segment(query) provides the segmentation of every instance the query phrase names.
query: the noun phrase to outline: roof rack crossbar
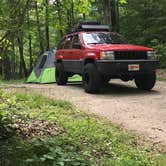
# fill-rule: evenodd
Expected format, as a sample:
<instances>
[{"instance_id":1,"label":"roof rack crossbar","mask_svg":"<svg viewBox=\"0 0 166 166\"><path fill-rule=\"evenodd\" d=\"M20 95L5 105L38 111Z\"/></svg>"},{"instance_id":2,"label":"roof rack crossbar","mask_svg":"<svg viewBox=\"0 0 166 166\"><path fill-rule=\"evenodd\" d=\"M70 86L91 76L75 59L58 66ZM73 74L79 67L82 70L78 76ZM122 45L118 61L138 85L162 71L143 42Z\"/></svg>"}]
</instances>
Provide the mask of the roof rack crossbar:
<instances>
[{"instance_id":1,"label":"roof rack crossbar","mask_svg":"<svg viewBox=\"0 0 166 166\"><path fill-rule=\"evenodd\" d=\"M86 29L92 30L90 29L99 30L109 30L109 26L107 25L82 25L82 28L83 30Z\"/></svg>"},{"instance_id":2,"label":"roof rack crossbar","mask_svg":"<svg viewBox=\"0 0 166 166\"><path fill-rule=\"evenodd\" d=\"M107 25L102 25L98 22L92 22L86 21L84 22L80 22L77 27L73 28L69 33L77 32L84 31L109 31L109 26Z\"/></svg>"}]
</instances>

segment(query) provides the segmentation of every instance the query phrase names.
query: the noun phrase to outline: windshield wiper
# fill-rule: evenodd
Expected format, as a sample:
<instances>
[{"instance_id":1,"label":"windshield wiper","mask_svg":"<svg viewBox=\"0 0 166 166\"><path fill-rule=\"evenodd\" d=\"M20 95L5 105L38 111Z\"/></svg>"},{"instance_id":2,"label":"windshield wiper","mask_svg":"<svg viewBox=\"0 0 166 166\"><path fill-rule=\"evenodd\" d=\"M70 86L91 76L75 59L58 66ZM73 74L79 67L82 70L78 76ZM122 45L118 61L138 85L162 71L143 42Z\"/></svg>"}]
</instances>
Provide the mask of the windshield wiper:
<instances>
[{"instance_id":1,"label":"windshield wiper","mask_svg":"<svg viewBox=\"0 0 166 166\"><path fill-rule=\"evenodd\" d=\"M106 44L104 43L86 43L89 44L95 44L93 45L102 44Z\"/></svg>"}]
</instances>

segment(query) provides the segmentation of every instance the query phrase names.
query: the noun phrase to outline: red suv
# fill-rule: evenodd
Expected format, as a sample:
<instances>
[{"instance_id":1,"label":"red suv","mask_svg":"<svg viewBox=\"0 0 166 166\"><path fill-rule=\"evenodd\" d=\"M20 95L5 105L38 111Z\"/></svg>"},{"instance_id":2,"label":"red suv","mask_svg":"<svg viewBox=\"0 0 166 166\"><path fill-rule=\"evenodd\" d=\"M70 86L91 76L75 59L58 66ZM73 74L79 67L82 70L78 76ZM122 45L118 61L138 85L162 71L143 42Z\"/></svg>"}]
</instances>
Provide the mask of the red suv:
<instances>
[{"instance_id":1,"label":"red suv","mask_svg":"<svg viewBox=\"0 0 166 166\"><path fill-rule=\"evenodd\" d=\"M56 57L56 80L58 85L65 85L69 77L75 74L82 75L84 87L86 92L91 93L97 93L105 82L107 82L111 79L115 78L119 78L124 81L135 80L136 85L139 89L146 90L150 90L154 87L156 80L156 72L155 72L158 62L155 58L155 54L152 48L149 48L142 46L127 44L121 35L113 32L109 32L109 26L105 25L101 25L97 23L90 23L86 22L84 23L80 23L78 27L72 32L63 37L59 44L57 48Z\"/></svg>"}]
</instances>

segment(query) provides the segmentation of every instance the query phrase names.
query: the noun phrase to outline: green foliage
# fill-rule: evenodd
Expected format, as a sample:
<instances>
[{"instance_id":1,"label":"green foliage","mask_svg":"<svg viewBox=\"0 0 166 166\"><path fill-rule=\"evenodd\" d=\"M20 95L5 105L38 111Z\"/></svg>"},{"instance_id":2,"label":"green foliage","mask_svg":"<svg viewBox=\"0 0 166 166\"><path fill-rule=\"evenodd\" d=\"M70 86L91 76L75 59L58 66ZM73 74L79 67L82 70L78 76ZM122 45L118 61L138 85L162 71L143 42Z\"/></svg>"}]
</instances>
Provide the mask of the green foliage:
<instances>
[{"instance_id":1,"label":"green foliage","mask_svg":"<svg viewBox=\"0 0 166 166\"><path fill-rule=\"evenodd\" d=\"M122 4L126 4L127 3L126 0L120 0L118 1Z\"/></svg>"},{"instance_id":2,"label":"green foliage","mask_svg":"<svg viewBox=\"0 0 166 166\"><path fill-rule=\"evenodd\" d=\"M47 165L64 166L62 165L68 166L72 165L85 166L90 165L88 164L89 162L85 160L87 159L82 154L78 152L73 150L72 146L71 145L71 149L68 149L62 148L64 143L63 140L59 140L61 141L61 145L60 142L58 145L58 140L54 139L40 139L36 141L31 148L31 152L32 150L34 153L34 155L27 159L26 160L25 162L33 165Z\"/></svg>"},{"instance_id":3,"label":"green foliage","mask_svg":"<svg viewBox=\"0 0 166 166\"><path fill-rule=\"evenodd\" d=\"M0 140L5 140L11 137L15 134L15 130L13 129L15 129L13 124L13 120L15 115L14 109L9 109L9 107L15 107L13 106L17 104L16 103L15 98L10 98L9 100L8 96L1 91L0 92Z\"/></svg>"},{"instance_id":4,"label":"green foliage","mask_svg":"<svg viewBox=\"0 0 166 166\"><path fill-rule=\"evenodd\" d=\"M160 67L165 67L166 58L165 53L166 37L165 39L166 19L165 0L161 0L157 1L153 0L127 0L127 4L121 5L120 12L120 21L121 31L128 40L130 43L134 43L147 46L153 47L157 54L157 56L160 61Z\"/></svg>"},{"instance_id":5,"label":"green foliage","mask_svg":"<svg viewBox=\"0 0 166 166\"><path fill-rule=\"evenodd\" d=\"M123 131L117 126L112 125L91 115L86 114L77 110L74 106L67 102L59 100L55 101L44 97L32 95L28 95L24 93L19 94L15 93L7 93L1 92L1 100L5 100L7 102L1 102L0 108L1 110L3 118L11 119L12 123L21 118L30 122L31 119L45 120L54 123L63 128L63 132L56 136L48 136L41 138L35 138L22 142L19 137L14 137L6 142L5 140L1 140L0 149L0 161L6 165L4 166L29 165L37 166L39 165L48 166L53 165L62 166L60 165L71 166L77 165L79 166L83 165L87 166L92 165L108 166L112 165L117 166L131 165L142 166L155 165L155 163L162 163L165 155L156 151L152 145L148 145L143 148L138 146L136 137Z\"/></svg>"},{"instance_id":6,"label":"green foliage","mask_svg":"<svg viewBox=\"0 0 166 166\"><path fill-rule=\"evenodd\" d=\"M161 43L156 39L155 39L151 41L151 45L154 49L156 53L157 58L159 61L159 67L162 68L166 68L166 45Z\"/></svg>"},{"instance_id":7,"label":"green foliage","mask_svg":"<svg viewBox=\"0 0 166 166\"><path fill-rule=\"evenodd\" d=\"M162 42L166 42L165 40L163 28L164 29L166 28L165 19L166 21L165 13L166 15L165 6L165 1L163 0L158 1L158 2L154 0L150 1L146 0L127 0L127 4L123 5L120 11L121 13L120 17L121 21L120 20L121 26L121 30L129 40L129 41L141 44L146 44L146 45L151 42L151 40L155 39L159 39Z\"/></svg>"}]
</instances>

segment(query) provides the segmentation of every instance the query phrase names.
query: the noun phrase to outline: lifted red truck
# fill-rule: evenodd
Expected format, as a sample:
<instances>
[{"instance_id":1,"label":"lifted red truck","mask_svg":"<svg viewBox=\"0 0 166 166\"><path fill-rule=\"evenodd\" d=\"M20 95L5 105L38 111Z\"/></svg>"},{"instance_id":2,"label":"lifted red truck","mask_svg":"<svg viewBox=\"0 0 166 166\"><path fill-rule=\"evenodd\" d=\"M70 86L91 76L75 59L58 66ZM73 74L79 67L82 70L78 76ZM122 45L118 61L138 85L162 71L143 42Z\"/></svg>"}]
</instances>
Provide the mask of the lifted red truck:
<instances>
[{"instance_id":1,"label":"lifted red truck","mask_svg":"<svg viewBox=\"0 0 166 166\"><path fill-rule=\"evenodd\" d=\"M72 32L63 37L59 44L57 48L56 57L56 80L58 85L66 85L69 76L76 74L82 75L84 87L86 92L91 93L97 93L103 85L111 79L118 78L124 81L134 80L136 85L139 89L146 90L150 90L154 87L156 80L156 70L158 62L155 58L155 54L152 48L128 44L124 40L122 36L116 33L109 32L109 27L106 25L101 25L97 23L90 23L86 22L81 24Z\"/></svg>"}]
</instances>

